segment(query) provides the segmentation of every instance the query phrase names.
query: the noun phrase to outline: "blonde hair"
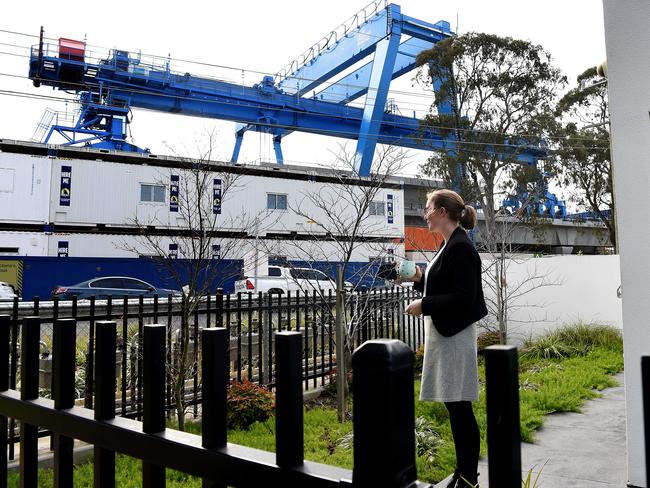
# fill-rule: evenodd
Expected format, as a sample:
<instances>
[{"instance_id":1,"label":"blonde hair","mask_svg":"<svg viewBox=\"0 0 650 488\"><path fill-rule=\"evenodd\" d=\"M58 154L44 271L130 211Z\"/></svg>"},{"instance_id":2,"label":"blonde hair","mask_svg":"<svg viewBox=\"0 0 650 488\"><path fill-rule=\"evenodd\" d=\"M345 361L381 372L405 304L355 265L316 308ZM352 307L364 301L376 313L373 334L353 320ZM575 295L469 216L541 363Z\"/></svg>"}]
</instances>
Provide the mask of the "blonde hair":
<instances>
[{"instance_id":1,"label":"blonde hair","mask_svg":"<svg viewBox=\"0 0 650 488\"><path fill-rule=\"evenodd\" d=\"M439 189L427 193L427 202L432 201L434 208L445 208L450 219L456 222L459 222L462 227L467 230L474 228L477 222L477 217L476 210L469 205L465 204L461 196L453 190L445 189Z\"/></svg>"}]
</instances>

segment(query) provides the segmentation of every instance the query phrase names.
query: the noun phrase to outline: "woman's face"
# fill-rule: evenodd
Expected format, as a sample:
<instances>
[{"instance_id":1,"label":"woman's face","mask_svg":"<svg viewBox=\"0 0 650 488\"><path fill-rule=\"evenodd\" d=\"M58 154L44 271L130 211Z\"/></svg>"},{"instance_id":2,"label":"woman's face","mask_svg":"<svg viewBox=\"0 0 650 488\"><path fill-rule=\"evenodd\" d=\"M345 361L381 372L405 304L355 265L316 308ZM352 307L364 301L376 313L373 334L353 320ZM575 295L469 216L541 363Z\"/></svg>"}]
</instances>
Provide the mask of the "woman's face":
<instances>
[{"instance_id":1,"label":"woman's face","mask_svg":"<svg viewBox=\"0 0 650 488\"><path fill-rule=\"evenodd\" d=\"M429 199L424 209L423 217L427 223L429 231L433 232L438 230L443 218L442 214L445 210L440 207L436 208L432 199Z\"/></svg>"}]
</instances>

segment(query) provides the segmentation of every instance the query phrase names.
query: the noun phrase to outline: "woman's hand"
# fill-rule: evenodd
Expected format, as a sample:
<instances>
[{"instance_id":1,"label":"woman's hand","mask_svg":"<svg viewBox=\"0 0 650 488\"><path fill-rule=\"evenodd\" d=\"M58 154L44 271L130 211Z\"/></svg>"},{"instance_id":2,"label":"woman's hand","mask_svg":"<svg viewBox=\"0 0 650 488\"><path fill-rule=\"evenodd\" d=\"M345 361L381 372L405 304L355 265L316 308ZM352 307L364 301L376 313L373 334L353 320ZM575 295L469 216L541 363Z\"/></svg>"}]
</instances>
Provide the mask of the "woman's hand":
<instances>
[{"instance_id":1,"label":"woman's hand","mask_svg":"<svg viewBox=\"0 0 650 488\"><path fill-rule=\"evenodd\" d=\"M406 313L410 315L415 315L419 316L422 315L422 301L423 300L419 299L412 302L406 307L405 312Z\"/></svg>"},{"instance_id":2,"label":"woman's hand","mask_svg":"<svg viewBox=\"0 0 650 488\"><path fill-rule=\"evenodd\" d=\"M418 283L422 281L423 274L420 267L416 265L415 268L416 268L416 272L413 278L413 281Z\"/></svg>"}]
</instances>

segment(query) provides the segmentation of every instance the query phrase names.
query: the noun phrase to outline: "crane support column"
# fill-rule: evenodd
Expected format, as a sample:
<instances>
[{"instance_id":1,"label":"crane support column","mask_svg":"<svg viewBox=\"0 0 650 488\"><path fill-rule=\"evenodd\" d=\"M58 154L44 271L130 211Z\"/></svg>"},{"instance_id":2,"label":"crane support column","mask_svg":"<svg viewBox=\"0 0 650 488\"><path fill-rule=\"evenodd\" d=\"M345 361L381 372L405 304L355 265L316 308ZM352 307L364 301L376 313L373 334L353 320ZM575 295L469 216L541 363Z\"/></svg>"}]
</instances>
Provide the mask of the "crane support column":
<instances>
[{"instance_id":1,"label":"crane support column","mask_svg":"<svg viewBox=\"0 0 650 488\"><path fill-rule=\"evenodd\" d=\"M236 139L231 159L231 163L237 163L241 147L242 146L244 133L246 132L247 127L242 124L242 127L237 129L235 133Z\"/></svg>"},{"instance_id":2,"label":"crane support column","mask_svg":"<svg viewBox=\"0 0 650 488\"><path fill-rule=\"evenodd\" d=\"M378 43L376 47L366 100L361 122L355 158L355 170L360 177L369 175L383 117L389 88L401 37L401 25L397 22L389 22L391 34ZM388 9L389 15L394 19L400 15L399 5L390 5Z\"/></svg>"},{"instance_id":3,"label":"crane support column","mask_svg":"<svg viewBox=\"0 0 650 488\"><path fill-rule=\"evenodd\" d=\"M282 137L279 135L275 135L273 138L273 145L277 164L282 165L283 163L283 156L281 146L281 141Z\"/></svg>"}]
</instances>

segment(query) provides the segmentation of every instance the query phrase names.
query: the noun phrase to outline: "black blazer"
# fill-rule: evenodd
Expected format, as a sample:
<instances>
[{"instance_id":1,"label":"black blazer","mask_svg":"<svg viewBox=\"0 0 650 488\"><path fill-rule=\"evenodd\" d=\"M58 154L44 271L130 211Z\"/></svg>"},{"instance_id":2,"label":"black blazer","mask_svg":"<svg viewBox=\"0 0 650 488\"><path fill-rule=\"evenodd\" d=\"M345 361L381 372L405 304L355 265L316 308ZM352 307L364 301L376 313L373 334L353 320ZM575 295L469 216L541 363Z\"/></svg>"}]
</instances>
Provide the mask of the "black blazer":
<instances>
[{"instance_id":1,"label":"black blazer","mask_svg":"<svg viewBox=\"0 0 650 488\"><path fill-rule=\"evenodd\" d=\"M459 226L451 235L441 254L431 268L427 276L427 287L425 295L422 300L422 313L431 317L433 324L441 335L449 337L454 335L487 315L487 309L483 294L481 274L481 261L478 253L464 230ZM420 292L424 291L424 275L421 282L414 282L414 289Z\"/></svg>"}]
</instances>

